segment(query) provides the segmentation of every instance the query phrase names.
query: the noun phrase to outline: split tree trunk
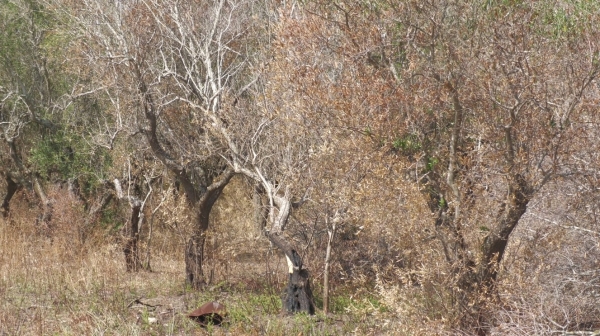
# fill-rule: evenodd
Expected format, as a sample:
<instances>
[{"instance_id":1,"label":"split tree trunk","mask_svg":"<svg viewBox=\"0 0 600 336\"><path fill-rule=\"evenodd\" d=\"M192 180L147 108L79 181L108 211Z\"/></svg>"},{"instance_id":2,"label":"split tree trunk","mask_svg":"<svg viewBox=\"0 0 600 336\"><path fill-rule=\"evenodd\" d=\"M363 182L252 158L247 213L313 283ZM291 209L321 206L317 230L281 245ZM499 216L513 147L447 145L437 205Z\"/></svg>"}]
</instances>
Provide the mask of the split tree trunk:
<instances>
[{"instance_id":1,"label":"split tree trunk","mask_svg":"<svg viewBox=\"0 0 600 336\"><path fill-rule=\"evenodd\" d=\"M288 264L289 281L282 299L283 310L290 314L302 312L312 315L316 314L315 313L314 299L310 285L308 270L302 268L302 260L300 256L282 236L274 233L268 235L271 242L285 253Z\"/></svg>"},{"instance_id":2,"label":"split tree trunk","mask_svg":"<svg viewBox=\"0 0 600 336\"><path fill-rule=\"evenodd\" d=\"M228 183L235 174L232 169L227 169L218 180L212 183L201 197L196 208L197 218L193 236L189 240L186 247L185 259L186 267L186 283L195 289L201 289L206 283L203 272L204 249L206 238L206 233L209 227L209 223L210 213L215 203Z\"/></svg>"},{"instance_id":3,"label":"split tree trunk","mask_svg":"<svg viewBox=\"0 0 600 336\"><path fill-rule=\"evenodd\" d=\"M139 90L144 98L144 110L146 119L149 127L143 131L154 155L172 172L176 175L183 188L189 205L196 213L194 234L188 241L185 252L186 274L186 283L196 289L202 288L205 284L204 276L202 271L206 233L209 226L209 217L213 206L224 188L234 175L233 169L226 169L217 181L212 183L201 196L197 190L186 167L177 162L161 145L157 132L157 113L155 104L152 96L149 92L137 63L133 63L134 70L139 80Z\"/></svg>"},{"instance_id":4,"label":"split tree trunk","mask_svg":"<svg viewBox=\"0 0 600 336\"><path fill-rule=\"evenodd\" d=\"M525 212L528 204L531 198L531 189L528 183L522 175L516 172L512 171L515 164L515 137L513 133L513 127L516 120L516 110L519 106L516 106L510 110L509 115L510 124L505 127L506 152L505 156L508 170L508 191L499 221L495 227L486 238L482 246L483 258L478 271L478 282L488 287L493 287L497 274L499 265L505 252L509 236L512 232Z\"/></svg>"},{"instance_id":5,"label":"split tree trunk","mask_svg":"<svg viewBox=\"0 0 600 336\"><path fill-rule=\"evenodd\" d=\"M293 313L304 312L311 315L315 313L314 301L309 279L309 272L302 267L302 259L295 249L286 240L283 236L283 232L288 221L291 211L292 205L289 187L286 187L283 195L278 195L273 183L267 180L259 168L255 165L253 171L242 167L238 162L234 162L234 169L261 184L264 188L265 193L269 199L268 213L269 221L271 225L270 229L266 234L271 243L283 251L287 259L288 267L289 281L282 299L283 310L288 313ZM233 144L229 148L235 148Z\"/></svg>"}]
</instances>

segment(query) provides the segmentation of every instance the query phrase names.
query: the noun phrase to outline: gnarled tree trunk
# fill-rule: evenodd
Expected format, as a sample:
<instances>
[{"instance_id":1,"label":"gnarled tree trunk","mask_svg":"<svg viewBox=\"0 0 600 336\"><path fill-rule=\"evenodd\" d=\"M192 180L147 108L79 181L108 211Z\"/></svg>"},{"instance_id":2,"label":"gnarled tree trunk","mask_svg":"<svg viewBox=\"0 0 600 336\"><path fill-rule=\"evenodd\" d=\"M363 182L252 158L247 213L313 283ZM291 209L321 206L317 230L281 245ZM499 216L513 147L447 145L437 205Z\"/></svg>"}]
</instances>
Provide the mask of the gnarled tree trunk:
<instances>
[{"instance_id":1,"label":"gnarled tree trunk","mask_svg":"<svg viewBox=\"0 0 600 336\"><path fill-rule=\"evenodd\" d=\"M302 260L300 256L297 252L283 236L283 232L288 222L293 204L292 203L288 185L283 195L279 194L273 182L266 179L262 171L258 166L254 166L254 171L241 166L238 162L234 162L234 168L238 172L254 180L258 183L261 183L269 200L268 211L268 217L270 225L267 235L271 243L283 251L286 257L288 264L289 281L282 299L284 312L293 313L304 312L308 314L315 314L314 301L310 284L308 271L303 269ZM229 145L236 153L236 148L234 144ZM226 132L225 128L221 127L222 132ZM302 204L302 200L297 204Z\"/></svg>"},{"instance_id":2,"label":"gnarled tree trunk","mask_svg":"<svg viewBox=\"0 0 600 336\"><path fill-rule=\"evenodd\" d=\"M206 233L209 227L209 217L213 207L225 187L229 182L235 173L232 169L227 169L221 176L208 187L205 193L201 196L195 209L197 217L193 235L189 240L186 247L185 257L186 269L186 283L195 289L201 289L206 283L203 272L204 247L206 238Z\"/></svg>"},{"instance_id":3,"label":"gnarled tree trunk","mask_svg":"<svg viewBox=\"0 0 600 336\"><path fill-rule=\"evenodd\" d=\"M270 241L276 246L284 252L288 265L289 280L282 299L282 305L284 310L288 313L294 313L303 312L312 315L315 313L314 301L309 279L309 272L302 267L302 260L299 255L284 238L281 234L271 233L268 236Z\"/></svg>"},{"instance_id":4,"label":"gnarled tree trunk","mask_svg":"<svg viewBox=\"0 0 600 336\"><path fill-rule=\"evenodd\" d=\"M186 274L186 283L195 289L202 288L205 284L202 268L204 255L204 248L206 237L206 232L209 226L209 217L213 206L225 187L234 175L233 169L227 169L202 193L196 190L196 187L192 181L190 173L184 166L179 163L164 149L159 140L157 129L157 113L152 94L149 92L137 63L132 63L139 80L139 89L144 98L144 110L146 119L149 127L143 131L154 155L172 172L176 175L183 188L189 205L196 213L194 233L188 241L185 252Z\"/></svg>"}]
</instances>

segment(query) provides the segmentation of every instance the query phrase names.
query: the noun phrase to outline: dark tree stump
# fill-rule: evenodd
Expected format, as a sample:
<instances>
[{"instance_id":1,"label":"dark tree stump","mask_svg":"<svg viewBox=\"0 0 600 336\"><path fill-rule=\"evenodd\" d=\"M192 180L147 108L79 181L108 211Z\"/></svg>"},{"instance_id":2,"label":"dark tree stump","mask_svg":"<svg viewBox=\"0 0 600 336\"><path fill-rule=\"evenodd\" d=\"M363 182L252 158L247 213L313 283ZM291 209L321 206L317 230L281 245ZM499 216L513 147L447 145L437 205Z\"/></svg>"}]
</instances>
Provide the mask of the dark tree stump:
<instances>
[{"instance_id":1,"label":"dark tree stump","mask_svg":"<svg viewBox=\"0 0 600 336\"><path fill-rule=\"evenodd\" d=\"M284 296L282 300L283 308L287 313L295 313L304 312L311 315L315 315L315 310L312 293L309 280L309 273L307 270L303 269L298 270L294 268L294 272L289 275L289 281Z\"/></svg>"},{"instance_id":2,"label":"dark tree stump","mask_svg":"<svg viewBox=\"0 0 600 336\"><path fill-rule=\"evenodd\" d=\"M302 312L312 315L315 314L314 300L310 286L309 273L307 270L302 268L302 260L300 256L281 235L275 234L269 234L268 236L272 243L281 249L285 254L288 262L289 272L289 281L283 296L282 301L283 310L288 313L292 314Z\"/></svg>"}]
</instances>

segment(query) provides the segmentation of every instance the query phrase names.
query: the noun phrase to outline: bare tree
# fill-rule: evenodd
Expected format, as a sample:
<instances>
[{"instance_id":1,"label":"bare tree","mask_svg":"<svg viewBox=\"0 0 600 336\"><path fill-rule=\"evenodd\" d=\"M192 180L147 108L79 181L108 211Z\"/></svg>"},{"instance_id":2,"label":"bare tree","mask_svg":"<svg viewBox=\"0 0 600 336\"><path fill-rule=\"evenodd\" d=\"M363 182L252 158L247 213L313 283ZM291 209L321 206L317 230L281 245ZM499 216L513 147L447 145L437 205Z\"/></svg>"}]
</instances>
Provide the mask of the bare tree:
<instances>
[{"instance_id":1,"label":"bare tree","mask_svg":"<svg viewBox=\"0 0 600 336\"><path fill-rule=\"evenodd\" d=\"M229 150L220 140L221 133L214 130L215 120L223 124L223 98L236 102L253 81L246 71L252 47L241 42L247 40L252 42L252 16L247 11L253 9L251 1L220 1L200 4L188 2L166 3L158 1L145 1L129 4L99 1L85 1L82 6L69 8L70 17L78 23L81 32L87 39L83 41L82 52L99 73L95 85L104 87L115 113L111 120L121 122L120 127L107 127L106 139L113 139L120 128L132 136L143 135L151 153L175 175L195 216L194 233L186 247L186 280L196 289L204 284L202 266L204 242L211 209L224 188L235 173L223 160L223 154ZM126 110L136 111L135 117L128 120L130 124L123 123Z\"/></svg>"}]
</instances>

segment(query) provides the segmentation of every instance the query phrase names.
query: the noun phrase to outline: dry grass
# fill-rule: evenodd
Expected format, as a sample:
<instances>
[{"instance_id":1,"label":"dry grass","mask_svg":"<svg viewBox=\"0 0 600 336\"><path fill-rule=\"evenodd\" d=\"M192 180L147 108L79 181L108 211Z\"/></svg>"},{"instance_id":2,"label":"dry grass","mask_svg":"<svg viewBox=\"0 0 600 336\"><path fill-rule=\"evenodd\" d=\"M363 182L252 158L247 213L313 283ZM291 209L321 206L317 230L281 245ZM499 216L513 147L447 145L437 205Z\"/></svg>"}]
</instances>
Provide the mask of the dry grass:
<instances>
[{"instance_id":1,"label":"dry grass","mask_svg":"<svg viewBox=\"0 0 600 336\"><path fill-rule=\"evenodd\" d=\"M183 254L175 234L170 236L167 229L156 233L152 251L152 272L129 273L125 271L123 253L114 232L106 228L96 228L84 242L79 240L77 227L80 205L64 196L56 198L54 224L51 228L42 230L36 227L36 213L21 195L13 202L13 216L8 219L0 219L0 335L191 335L195 334L236 335L331 335L351 333L377 335L397 333L394 320L384 307L372 298L358 296L350 299L350 293L339 293L333 299L334 314L327 316L281 316L279 292L285 280L284 266L277 253L269 252L268 244L261 240L240 238L238 242L216 254L207 264L208 270L215 269L214 281L206 291L194 292L185 287ZM202 329L186 318L186 314L203 303L216 299L228 307L229 317L225 326ZM241 248L238 244L249 244L254 241L253 255L231 254ZM216 232L217 243L232 233Z\"/></svg>"},{"instance_id":2,"label":"dry grass","mask_svg":"<svg viewBox=\"0 0 600 336\"><path fill-rule=\"evenodd\" d=\"M64 237L52 239L38 233L33 226L23 222L0 223L0 329L1 335L93 334L141 334L144 328L136 311L129 308L129 303L138 298L143 298L183 294L181 284L183 265L181 261L157 257L155 261L158 272L126 273L121 250L115 243L81 246L75 237L70 241Z\"/></svg>"},{"instance_id":3,"label":"dry grass","mask_svg":"<svg viewBox=\"0 0 600 336\"><path fill-rule=\"evenodd\" d=\"M215 224L209 234L205 272L211 282L205 291L195 292L185 287L183 251L190 225L176 206L169 206L153 219L154 230L150 247L152 272L126 273L119 231L114 228L128 216L117 213L128 210L112 208L111 222L100 222L81 239L81 220L85 215L82 204L59 188L48 188L54 202L55 213L50 227L36 227L37 207L27 201L26 194L20 193L11 204L12 218L0 220L0 335L268 335L465 335L469 332L453 330L448 318L453 316L447 295L443 290L444 268L432 269L405 266L373 267L387 264L366 257L380 255L383 249L372 252L369 247L379 248L380 237L365 230L361 239L343 240L336 247L339 268L335 270L330 306L332 314L325 316L319 312L316 317L281 315L280 292L287 280L286 263L280 252L272 249L265 237L256 232L246 214L250 213L250 196L243 193L238 179L230 189L226 189L214 212ZM532 265L520 263L526 268L501 282L503 303L494 306L496 326L492 334L550 334L558 329L556 323L565 325L564 330L572 330L575 322L592 322L595 311L594 298L573 285L571 267L565 273L555 272L560 265L542 272L528 272ZM225 326L202 329L186 317L186 313L213 299L227 305L229 315ZM311 273L317 307L321 307L322 251L315 247L305 251L305 262ZM531 274L541 279L564 273L570 287L559 293L544 286L551 283L515 278L520 274ZM358 260L366 264L360 273L348 280L341 277L345 257L349 263ZM572 236L573 242L558 250L551 244L543 247L573 257L573 246L585 247L583 236ZM148 248L148 218L140 239L143 259ZM532 240L542 253L544 240ZM589 247L587 261L598 261ZM308 244L299 237L295 242L302 248ZM560 318L568 307L572 308L567 319ZM369 263L376 279L367 276ZM406 248L400 248L406 258L410 261ZM531 262L544 259L538 256L529 258ZM544 237L553 238L546 227ZM402 236L398 230L387 236ZM562 241L570 236L561 231ZM597 287L597 281L584 283ZM579 310L587 306L587 315Z\"/></svg>"}]
</instances>

